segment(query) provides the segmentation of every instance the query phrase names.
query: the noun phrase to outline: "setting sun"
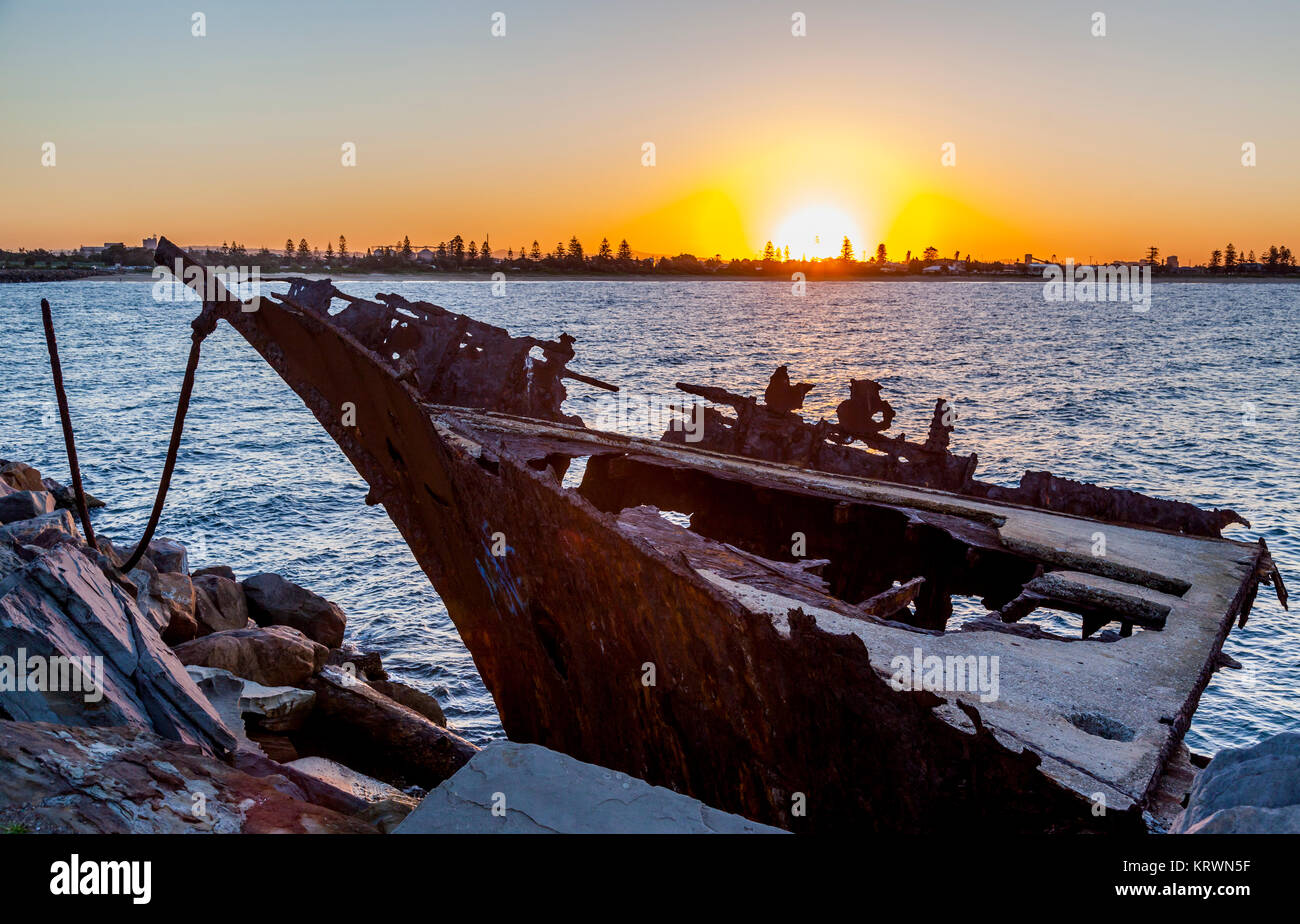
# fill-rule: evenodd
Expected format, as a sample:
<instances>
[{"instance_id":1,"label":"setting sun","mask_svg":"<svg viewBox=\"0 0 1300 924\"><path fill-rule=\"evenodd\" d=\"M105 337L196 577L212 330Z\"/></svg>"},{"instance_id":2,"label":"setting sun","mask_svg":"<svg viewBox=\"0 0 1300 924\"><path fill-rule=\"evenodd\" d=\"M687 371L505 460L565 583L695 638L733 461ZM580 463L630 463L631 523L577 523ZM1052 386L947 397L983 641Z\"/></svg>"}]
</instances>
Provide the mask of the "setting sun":
<instances>
[{"instance_id":1,"label":"setting sun","mask_svg":"<svg viewBox=\"0 0 1300 924\"><path fill-rule=\"evenodd\" d=\"M781 222L771 241L779 249L789 248L790 255L793 259L834 257L840 255L843 239L847 236L853 244L855 252L860 251L864 245L862 241L860 228L854 218L842 209L829 206L810 206L788 216Z\"/></svg>"}]
</instances>

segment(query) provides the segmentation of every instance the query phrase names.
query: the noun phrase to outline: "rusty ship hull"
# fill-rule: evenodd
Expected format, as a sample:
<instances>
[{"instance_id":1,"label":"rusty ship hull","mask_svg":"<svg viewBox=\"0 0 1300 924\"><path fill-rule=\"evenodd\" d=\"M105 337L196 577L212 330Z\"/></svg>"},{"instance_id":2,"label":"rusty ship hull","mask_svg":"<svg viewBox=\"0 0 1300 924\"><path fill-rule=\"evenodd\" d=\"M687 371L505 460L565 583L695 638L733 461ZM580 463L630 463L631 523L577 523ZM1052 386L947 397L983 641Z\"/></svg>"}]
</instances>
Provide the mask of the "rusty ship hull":
<instances>
[{"instance_id":1,"label":"rusty ship hull","mask_svg":"<svg viewBox=\"0 0 1300 924\"><path fill-rule=\"evenodd\" d=\"M366 503L382 504L442 599L497 706L505 733L686 793L712 806L796 831L928 832L969 826L1008 831L1141 831L1158 824L1163 788L1183 766L1182 739L1232 627L1245 621L1259 584L1275 580L1267 548L1258 544L1119 523L949 491L590 429L559 411L572 345L524 339L434 306L385 295L372 302L345 296L325 283L295 283L289 294L241 303L225 294L204 306L231 324L296 392L371 487ZM998 658L1000 695L898 688L894 663L918 654L953 659ZM981 597L990 615L951 632L919 619L956 594ZM1059 638L1017 621L1039 604L1084 613L1085 638ZM205 270L164 239L156 259L206 278ZM582 486L565 489L560 477L574 458L587 459ZM788 553L795 532L806 537L806 560ZM659 515L662 510L690 515L689 530ZM1092 553L1099 530L1108 540L1104 557ZM1106 640L1094 636L1108 622L1122 629Z\"/></svg>"}]
</instances>

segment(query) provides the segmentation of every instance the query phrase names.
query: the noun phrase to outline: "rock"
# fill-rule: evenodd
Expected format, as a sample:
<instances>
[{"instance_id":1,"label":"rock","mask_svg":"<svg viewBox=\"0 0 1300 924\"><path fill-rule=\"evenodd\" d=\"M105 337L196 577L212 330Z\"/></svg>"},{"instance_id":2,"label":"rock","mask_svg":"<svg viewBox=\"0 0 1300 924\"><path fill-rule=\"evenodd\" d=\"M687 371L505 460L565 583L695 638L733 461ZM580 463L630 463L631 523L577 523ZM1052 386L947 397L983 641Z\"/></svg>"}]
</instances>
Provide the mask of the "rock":
<instances>
[{"instance_id":1,"label":"rock","mask_svg":"<svg viewBox=\"0 0 1300 924\"><path fill-rule=\"evenodd\" d=\"M247 736L245 723L239 705L239 698L243 691L244 681L227 671L199 666L187 666L186 672L206 697L225 725L236 738L235 752L248 752L264 756L264 752Z\"/></svg>"},{"instance_id":2,"label":"rock","mask_svg":"<svg viewBox=\"0 0 1300 924\"><path fill-rule=\"evenodd\" d=\"M32 467L20 462L10 462L0 467L0 479L19 491L25 491L40 492L45 490L39 471Z\"/></svg>"},{"instance_id":3,"label":"rock","mask_svg":"<svg viewBox=\"0 0 1300 924\"><path fill-rule=\"evenodd\" d=\"M214 681L233 682L228 688L236 693L236 707L241 718L253 717L258 728L264 731L281 733L299 728L313 707L315 695L312 691L290 686L267 686L218 668L190 665L186 670L205 693Z\"/></svg>"},{"instance_id":4,"label":"rock","mask_svg":"<svg viewBox=\"0 0 1300 924\"><path fill-rule=\"evenodd\" d=\"M367 680L370 686L382 694L424 716L439 726L446 727L446 719L442 709L436 698L417 689L398 682L386 680Z\"/></svg>"},{"instance_id":5,"label":"rock","mask_svg":"<svg viewBox=\"0 0 1300 924\"><path fill-rule=\"evenodd\" d=\"M7 578L0 590L0 653L15 660L9 665L17 670L20 659L48 665L83 665L83 671L64 670L56 689L0 689L0 710L17 721L57 722L77 726L132 726L151 730L167 738L190 743L218 756L228 753L236 741L149 620L123 589L108 580L95 562L73 545L61 544L42 552L26 547L35 556Z\"/></svg>"},{"instance_id":6,"label":"rock","mask_svg":"<svg viewBox=\"0 0 1300 924\"><path fill-rule=\"evenodd\" d=\"M137 587L137 602L158 628L164 640L174 646L194 638L198 633L196 610L197 603L195 589L190 579L186 575L156 571L152 563L145 565L147 557L141 561L142 566L132 570L128 576Z\"/></svg>"},{"instance_id":7,"label":"rock","mask_svg":"<svg viewBox=\"0 0 1300 924\"><path fill-rule=\"evenodd\" d=\"M288 625L300 630L309 637L331 648L337 648L342 644L346 617L338 606L276 574L262 573L249 578L242 582L245 591L251 618L260 625Z\"/></svg>"},{"instance_id":8,"label":"rock","mask_svg":"<svg viewBox=\"0 0 1300 924\"><path fill-rule=\"evenodd\" d=\"M16 521L29 519L53 512L55 508L55 501L53 495L44 491L24 491L12 492L0 498L0 523L7 524Z\"/></svg>"},{"instance_id":9,"label":"rock","mask_svg":"<svg viewBox=\"0 0 1300 924\"><path fill-rule=\"evenodd\" d=\"M70 486L66 486L51 478L46 477L41 479L44 489L52 494L58 507L76 511L75 490ZM105 503L86 491L84 495L88 509L103 508Z\"/></svg>"},{"instance_id":10,"label":"rock","mask_svg":"<svg viewBox=\"0 0 1300 924\"><path fill-rule=\"evenodd\" d=\"M163 632L163 639L169 644L174 645L193 639L197 634L197 630L195 589L189 577L179 573L161 572L154 577L150 587L151 593L162 602L168 613L167 627Z\"/></svg>"},{"instance_id":11,"label":"rock","mask_svg":"<svg viewBox=\"0 0 1300 924\"><path fill-rule=\"evenodd\" d=\"M1221 751L1197 776L1189 795L1187 807L1175 821L1170 833L1300 833L1300 733L1291 732L1276 735L1251 747Z\"/></svg>"},{"instance_id":12,"label":"rock","mask_svg":"<svg viewBox=\"0 0 1300 924\"><path fill-rule=\"evenodd\" d=\"M7 543L45 547L67 539L78 544L81 540L80 534L69 511L57 510L29 519L16 521L0 527L0 543Z\"/></svg>"},{"instance_id":13,"label":"rock","mask_svg":"<svg viewBox=\"0 0 1300 924\"><path fill-rule=\"evenodd\" d=\"M187 547L175 540L163 538L152 540L146 549L145 556L151 560L159 572L189 575Z\"/></svg>"},{"instance_id":14,"label":"rock","mask_svg":"<svg viewBox=\"0 0 1300 924\"><path fill-rule=\"evenodd\" d=\"M588 833L611 834L639 833L672 834L699 833L787 833L778 829L712 808L692 798L609 769L586 763L537 745L498 741L478 752L466 766L427 795L417 808L395 829L397 834L460 833ZM504 815L492 811L504 801Z\"/></svg>"},{"instance_id":15,"label":"rock","mask_svg":"<svg viewBox=\"0 0 1300 924\"><path fill-rule=\"evenodd\" d=\"M196 614L199 636L214 632L247 627L249 619L249 611L243 587L236 580L208 571L202 573L196 572L192 579L196 594Z\"/></svg>"},{"instance_id":16,"label":"rock","mask_svg":"<svg viewBox=\"0 0 1300 924\"><path fill-rule=\"evenodd\" d=\"M231 581L237 581L235 573L228 565L214 565L195 570L191 576L196 579L201 576L213 575L224 578Z\"/></svg>"},{"instance_id":17,"label":"rock","mask_svg":"<svg viewBox=\"0 0 1300 924\"><path fill-rule=\"evenodd\" d=\"M98 555L115 568L119 568L125 563L127 556L117 549L116 544L107 536L97 533L96 538ZM87 554L92 554L91 550L87 549Z\"/></svg>"},{"instance_id":18,"label":"rock","mask_svg":"<svg viewBox=\"0 0 1300 924\"><path fill-rule=\"evenodd\" d=\"M0 820L16 819L39 833L375 833L376 829L365 822L307 801L303 791L282 774L254 776L207 756L198 748L167 740L139 728L77 728L26 722L0 722L0 763L7 769L0 777Z\"/></svg>"},{"instance_id":19,"label":"rock","mask_svg":"<svg viewBox=\"0 0 1300 924\"><path fill-rule=\"evenodd\" d=\"M383 695L366 684L351 678L338 668L330 666L308 680L308 687L317 693L316 706L304 727L304 733L347 765L390 783L413 783L427 788L438 784L465 764L478 749L459 736Z\"/></svg>"},{"instance_id":20,"label":"rock","mask_svg":"<svg viewBox=\"0 0 1300 924\"><path fill-rule=\"evenodd\" d=\"M9 576L21 570L25 564L25 559L18 554L14 549L7 545L0 545L0 585L4 582Z\"/></svg>"},{"instance_id":21,"label":"rock","mask_svg":"<svg viewBox=\"0 0 1300 924\"><path fill-rule=\"evenodd\" d=\"M354 643L346 642L339 647L331 649L327 664L338 666L364 680L383 680L389 676L382 666L381 656L377 653L360 649Z\"/></svg>"},{"instance_id":22,"label":"rock","mask_svg":"<svg viewBox=\"0 0 1300 924\"><path fill-rule=\"evenodd\" d=\"M301 756L288 736L257 731L246 731L248 740L259 748L270 760L284 764L291 762ZM321 802L309 793L310 800L339 810L336 806Z\"/></svg>"},{"instance_id":23,"label":"rock","mask_svg":"<svg viewBox=\"0 0 1300 924\"><path fill-rule=\"evenodd\" d=\"M309 639L299 631L286 625L220 631L176 646L175 652L182 664L221 668L238 676L269 686L306 686L308 678L323 667L328 651L324 646Z\"/></svg>"},{"instance_id":24,"label":"rock","mask_svg":"<svg viewBox=\"0 0 1300 924\"><path fill-rule=\"evenodd\" d=\"M419 800L394 787L335 762L322 757L305 757L291 762L287 766L355 797L365 804L365 810L359 813L363 820L375 825L381 832L390 833L417 805Z\"/></svg>"}]
</instances>

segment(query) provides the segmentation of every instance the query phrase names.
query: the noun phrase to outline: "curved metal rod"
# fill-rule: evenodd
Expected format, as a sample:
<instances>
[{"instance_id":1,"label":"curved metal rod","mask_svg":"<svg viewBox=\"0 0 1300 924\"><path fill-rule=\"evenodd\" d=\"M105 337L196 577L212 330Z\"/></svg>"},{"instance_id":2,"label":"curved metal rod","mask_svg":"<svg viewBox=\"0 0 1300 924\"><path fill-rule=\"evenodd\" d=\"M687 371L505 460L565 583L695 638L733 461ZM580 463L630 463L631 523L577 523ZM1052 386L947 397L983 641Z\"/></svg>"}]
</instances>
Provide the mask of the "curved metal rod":
<instances>
[{"instance_id":1,"label":"curved metal rod","mask_svg":"<svg viewBox=\"0 0 1300 924\"><path fill-rule=\"evenodd\" d=\"M91 523L82 483L68 403L64 386L49 300L41 299L42 318L60 415L63 434L73 485L77 510L89 546L98 552L98 546Z\"/></svg>"},{"instance_id":2,"label":"curved metal rod","mask_svg":"<svg viewBox=\"0 0 1300 924\"><path fill-rule=\"evenodd\" d=\"M194 331L186 369L178 401L166 460L152 511L143 536L129 559L119 570L124 574L130 572L139 562L145 553L159 523L177 458L185 420L189 405L203 339L215 328L216 321L214 313L206 303L200 314L191 324Z\"/></svg>"},{"instance_id":3,"label":"curved metal rod","mask_svg":"<svg viewBox=\"0 0 1300 924\"><path fill-rule=\"evenodd\" d=\"M191 324L193 331L191 347L180 393L164 468L149 520L143 535L130 557L118 570L123 575L135 568L144 555L159 523L175 466L201 351L201 342L215 329L216 315L212 306L206 302L200 314ZM73 485L77 509L90 546L99 551L90 520L81 478L74 437L58 353L50 306L47 300L41 299L42 316Z\"/></svg>"}]
</instances>

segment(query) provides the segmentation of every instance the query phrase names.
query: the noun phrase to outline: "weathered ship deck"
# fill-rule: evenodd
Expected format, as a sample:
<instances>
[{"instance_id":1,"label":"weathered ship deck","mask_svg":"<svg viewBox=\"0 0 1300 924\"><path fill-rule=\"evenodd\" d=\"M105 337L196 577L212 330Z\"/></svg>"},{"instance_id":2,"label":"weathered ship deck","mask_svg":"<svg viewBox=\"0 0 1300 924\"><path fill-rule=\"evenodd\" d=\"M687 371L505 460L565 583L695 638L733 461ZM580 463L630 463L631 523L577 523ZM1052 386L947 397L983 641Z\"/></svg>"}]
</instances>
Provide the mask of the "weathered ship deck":
<instances>
[{"instance_id":1,"label":"weathered ship deck","mask_svg":"<svg viewBox=\"0 0 1300 924\"><path fill-rule=\"evenodd\" d=\"M1091 590L1151 604L1152 613L1167 609L1160 628L1106 641L1024 632L997 619L968 623L958 631L919 634L915 627L847 612L841 600L805 583L791 588L792 578L756 566L750 558L734 554L733 571L701 549L691 533L658 517L622 517L619 528L665 555L686 554L696 572L750 613L789 635L787 612L801 608L823 632L861 638L879 675L888 679L895 656L911 660L918 645L926 655L999 658L1001 683L997 701L982 702L978 691L945 691L944 696L969 703L989 731L1011 749L1027 748L1043 757L1042 772L1091 800L1100 792L1111 810L1146 804L1189 723L1216 663L1215 655L1246 604L1247 589L1268 557L1260 545L1118 526L1053 512L979 501L948 493L810 471L634 437L608 435L571 426L433 406L432 417L453 413L490 453L508 452L527 462L555 455L617 457L650 468L691 469L713 478L847 505L883 506L922 520L932 513L983 525L1002 547L1055 567L1052 577L1086 597ZM937 709L946 721L973 732L972 718L950 705ZM1093 555L1098 529L1105 529L1106 555Z\"/></svg>"},{"instance_id":2,"label":"weathered ship deck","mask_svg":"<svg viewBox=\"0 0 1300 924\"><path fill-rule=\"evenodd\" d=\"M1278 580L1266 547L1214 537L1235 514L1093 489L1067 502L1104 506L1131 520L1148 508L1189 530L1177 533L970 494L973 463L896 440L911 456L931 454L942 477L959 476L967 493L921 487L591 430L561 411L563 377L601 384L567 369L573 342L525 339L434 306L385 295L374 303L341 294L327 282L296 283L288 296L204 304L241 333L298 394L372 487L366 502L383 504L439 593L496 701L506 733L687 793L719 808L797 830L931 831L973 825L1002 830L1140 830L1158 821L1159 788L1233 625L1246 619L1259 583ZM911 659L998 672L995 699L984 688L897 689L894 659ZM156 257L210 293L206 271L164 240ZM1034 625L1034 612L1044 606L1078 619L1078 638L1050 634ZM958 624L952 600L978 597L988 615ZM581 486L567 489L560 479L578 457L587 460Z\"/></svg>"}]
</instances>

